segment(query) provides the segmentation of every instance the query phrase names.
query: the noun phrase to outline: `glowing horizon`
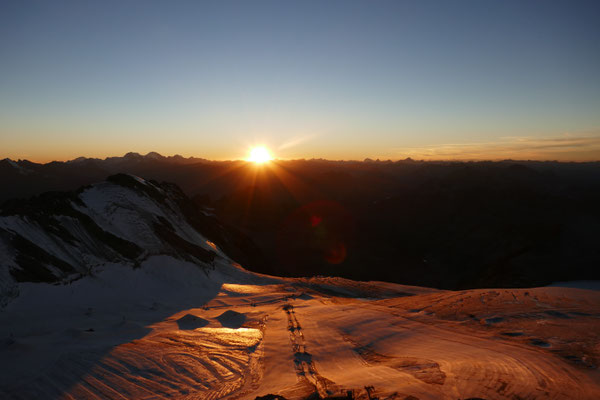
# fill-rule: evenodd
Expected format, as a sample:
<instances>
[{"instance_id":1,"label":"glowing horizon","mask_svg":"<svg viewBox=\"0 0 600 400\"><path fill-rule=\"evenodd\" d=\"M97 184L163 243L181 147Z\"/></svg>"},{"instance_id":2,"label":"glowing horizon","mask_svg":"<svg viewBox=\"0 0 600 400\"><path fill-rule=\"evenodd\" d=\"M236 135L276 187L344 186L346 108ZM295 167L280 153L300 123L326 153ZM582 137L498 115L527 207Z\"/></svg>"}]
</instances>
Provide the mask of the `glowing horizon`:
<instances>
[{"instance_id":1,"label":"glowing horizon","mask_svg":"<svg viewBox=\"0 0 600 400\"><path fill-rule=\"evenodd\" d=\"M461 2L426 4L419 2L261 2L155 3L132 1L112 4L71 2L17 2L0 5L0 54L4 55L0 71L0 157L44 162L85 157L105 158L133 151L192 156L215 160L246 159L249 144L264 143L279 159L320 158L337 160L388 159L496 159L515 158L574 161L600 160L600 54L596 46L600 40L599 3L572 2L556 3L507 1L488 4Z\"/></svg>"},{"instance_id":2,"label":"glowing horizon","mask_svg":"<svg viewBox=\"0 0 600 400\"><path fill-rule=\"evenodd\" d=\"M409 146L392 148L387 152L379 152L374 150L352 151L338 148L337 152L330 149L316 149L303 147L294 151L277 150L276 154L270 153L270 157L285 160L305 159L352 160L377 159L394 161L409 158L416 160L482 161L486 160L495 161L508 159L525 160L579 162L600 161L600 134L576 135L565 134L551 137L513 137L485 143L447 143L424 146ZM20 159L41 163L56 161L69 161L80 157L104 159L112 157L121 157L130 152L145 155L154 151L165 157L178 155L187 158L193 157L215 161L249 161L249 149L254 146L241 145L236 148L217 151L190 150L180 151L171 147L162 149L157 146L148 146L142 149L138 147L89 151L72 149L68 154L65 149L52 151L47 148L34 153L30 148L27 152L18 152L10 153L0 148L0 159L8 158L16 161Z\"/></svg>"}]
</instances>

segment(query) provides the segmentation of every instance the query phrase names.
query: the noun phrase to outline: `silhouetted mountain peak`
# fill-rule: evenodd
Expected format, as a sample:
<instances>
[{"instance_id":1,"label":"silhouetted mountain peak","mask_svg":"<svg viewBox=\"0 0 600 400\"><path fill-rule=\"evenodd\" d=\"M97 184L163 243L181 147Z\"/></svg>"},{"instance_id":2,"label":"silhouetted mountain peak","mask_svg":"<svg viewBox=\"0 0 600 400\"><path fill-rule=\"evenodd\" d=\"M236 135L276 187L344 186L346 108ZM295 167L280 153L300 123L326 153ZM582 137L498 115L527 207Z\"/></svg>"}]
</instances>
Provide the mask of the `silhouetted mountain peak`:
<instances>
[{"instance_id":1,"label":"silhouetted mountain peak","mask_svg":"<svg viewBox=\"0 0 600 400\"><path fill-rule=\"evenodd\" d=\"M27 175L33 172L31 169L27 168L27 166L29 162L20 160L17 162L9 158L6 158L0 161L0 162L7 170L11 170L15 171L20 175Z\"/></svg>"},{"instance_id":2,"label":"silhouetted mountain peak","mask_svg":"<svg viewBox=\"0 0 600 400\"><path fill-rule=\"evenodd\" d=\"M136 152L129 152L123 156L125 157L123 158L128 159L139 159L143 158L143 156Z\"/></svg>"},{"instance_id":3,"label":"silhouetted mountain peak","mask_svg":"<svg viewBox=\"0 0 600 400\"><path fill-rule=\"evenodd\" d=\"M144 156L144 158L149 159L154 159L161 160L165 158L165 157L160 154L156 152L153 151L148 153Z\"/></svg>"}]
</instances>

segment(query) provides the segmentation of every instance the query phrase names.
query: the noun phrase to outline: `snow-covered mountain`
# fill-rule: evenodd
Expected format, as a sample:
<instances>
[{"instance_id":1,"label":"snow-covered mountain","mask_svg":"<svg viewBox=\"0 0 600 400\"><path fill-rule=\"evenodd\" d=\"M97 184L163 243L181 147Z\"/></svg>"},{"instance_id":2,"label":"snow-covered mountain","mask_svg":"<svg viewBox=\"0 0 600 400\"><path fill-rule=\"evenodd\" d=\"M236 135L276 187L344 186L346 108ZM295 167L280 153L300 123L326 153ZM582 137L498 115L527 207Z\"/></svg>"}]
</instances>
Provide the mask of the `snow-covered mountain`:
<instances>
[{"instance_id":1,"label":"snow-covered mountain","mask_svg":"<svg viewBox=\"0 0 600 400\"><path fill-rule=\"evenodd\" d=\"M132 175L118 174L110 177L104 182L84 187L75 192L49 192L26 201L16 201L5 203L0 211L0 298L3 305L19 294L17 282L35 282L64 283L94 273L95 269L107 263L118 263L134 268L150 256L167 255L196 264L202 268L211 268L215 257L226 257L215 243L231 248L231 241L226 238L227 234L219 223L209 212L200 210L175 185L146 180Z\"/></svg>"}]
</instances>

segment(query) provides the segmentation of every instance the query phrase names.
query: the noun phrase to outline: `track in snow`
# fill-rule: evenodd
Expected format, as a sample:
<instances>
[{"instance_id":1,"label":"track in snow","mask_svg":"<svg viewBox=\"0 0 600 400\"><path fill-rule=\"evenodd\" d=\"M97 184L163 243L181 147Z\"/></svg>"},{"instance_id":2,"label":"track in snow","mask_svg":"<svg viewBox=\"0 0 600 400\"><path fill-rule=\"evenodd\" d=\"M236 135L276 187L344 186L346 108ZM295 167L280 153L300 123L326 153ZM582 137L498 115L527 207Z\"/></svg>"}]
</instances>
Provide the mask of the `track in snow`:
<instances>
[{"instance_id":1,"label":"track in snow","mask_svg":"<svg viewBox=\"0 0 600 400\"><path fill-rule=\"evenodd\" d=\"M286 304L283 309L287 316L288 322L288 328L292 350L294 357L294 364L297 376L301 385L306 386L316 392L322 397L326 397L338 392L341 389L331 380L326 378L319 373L313 360L312 354L308 352L302 328L297 318L294 308L291 304Z\"/></svg>"}]
</instances>

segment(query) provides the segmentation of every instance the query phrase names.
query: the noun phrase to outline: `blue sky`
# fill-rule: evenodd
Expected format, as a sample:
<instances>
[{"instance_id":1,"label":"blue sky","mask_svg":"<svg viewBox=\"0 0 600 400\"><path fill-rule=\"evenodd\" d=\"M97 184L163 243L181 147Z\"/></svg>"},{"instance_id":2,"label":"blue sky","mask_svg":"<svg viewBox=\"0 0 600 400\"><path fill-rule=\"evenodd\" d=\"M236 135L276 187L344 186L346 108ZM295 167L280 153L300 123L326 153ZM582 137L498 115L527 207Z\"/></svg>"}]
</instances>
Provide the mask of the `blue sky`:
<instances>
[{"instance_id":1,"label":"blue sky","mask_svg":"<svg viewBox=\"0 0 600 400\"><path fill-rule=\"evenodd\" d=\"M217 159L242 158L252 144L266 144L279 158L323 157L336 159L389 158L505 158L600 159L600 2L554 1L267 1L99 1L23 1L0 2L0 157L46 160L89 156L104 157L132 151L190 155Z\"/></svg>"}]
</instances>

